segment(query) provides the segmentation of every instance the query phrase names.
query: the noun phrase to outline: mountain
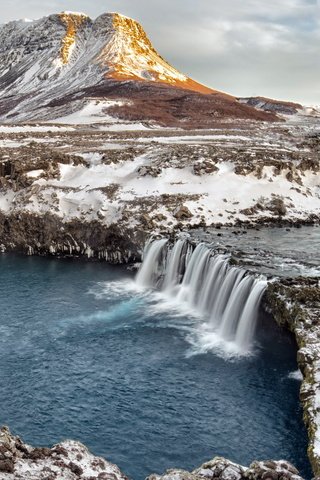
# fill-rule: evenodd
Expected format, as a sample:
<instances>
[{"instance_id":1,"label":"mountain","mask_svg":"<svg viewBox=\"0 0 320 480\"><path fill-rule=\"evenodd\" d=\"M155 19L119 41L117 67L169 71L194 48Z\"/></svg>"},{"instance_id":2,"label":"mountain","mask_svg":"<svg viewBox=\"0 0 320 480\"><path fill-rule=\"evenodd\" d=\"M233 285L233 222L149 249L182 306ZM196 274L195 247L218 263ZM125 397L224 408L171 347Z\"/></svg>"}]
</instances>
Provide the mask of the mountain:
<instances>
[{"instance_id":1,"label":"mountain","mask_svg":"<svg viewBox=\"0 0 320 480\"><path fill-rule=\"evenodd\" d=\"M239 98L239 101L254 107L265 111L272 112L284 115L294 115L298 113L303 110L303 106L300 104L292 102L283 101L262 97L258 96L260 97Z\"/></svg>"},{"instance_id":2,"label":"mountain","mask_svg":"<svg viewBox=\"0 0 320 480\"><path fill-rule=\"evenodd\" d=\"M235 97L217 91L200 84L170 66L156 51L139 23L117 13L106 13L93 20L83 13L63 12L33 21L25 20L14 21L0 27L0 121L5 122L16 122L30 120L53 120L80 111L91 102L101 102L101 114L115 115L125 120L144 120L172 126L178 125L206 127L210 126L219 118L237 118L253 120L277 120L274 113L259 111L238 101Z\"/></svg>"}]
</instances>

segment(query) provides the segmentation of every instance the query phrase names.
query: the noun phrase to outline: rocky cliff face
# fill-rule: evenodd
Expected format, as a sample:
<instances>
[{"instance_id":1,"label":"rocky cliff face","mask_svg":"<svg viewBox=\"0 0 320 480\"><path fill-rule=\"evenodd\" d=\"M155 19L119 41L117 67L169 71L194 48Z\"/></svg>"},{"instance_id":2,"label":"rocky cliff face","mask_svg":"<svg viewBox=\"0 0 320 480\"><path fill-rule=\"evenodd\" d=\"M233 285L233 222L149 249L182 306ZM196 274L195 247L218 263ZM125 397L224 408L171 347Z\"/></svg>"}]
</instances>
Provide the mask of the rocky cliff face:
<instances>
[{"instance_id":1,"label":"rocky cliff face","mask_svg":"<svg viewBox=\"0 0 320 480\"><path fill-rule=\"evenodd\" d=\"M75 219L66 223L54 215L48 215L44 216L25 213L9 216L5 216L0 213L0 251L12 251L30 255L47 255L62 256L85 257L91 259L103 260L113 264L121 264L134 263L140 261L146 236L143 231L129 229L113 224L107 228L98 221L84 222Z\"/></svg>"},{"instance_id":2,"label":"rocky cliff face","mask_svg":"<svg viewBox=\"0 0 320 480\"><path fill-rule=\"evenodd\" d=\"M90 98L119 98L126 99L123 106L129 108L131 115L137 115L140 105L139 99L142 92L149 97L145 100L150 103L150 97L170 100L183 97L187 92L191 92L191 116L198 113L201 127L201 107L199 107L199 97L205 97L210 109L203 117L208 121L210 116L222 114L239 118L251 118L263 120L276 120L275 115L257 111L249 106L240 104L234 97L221 93L199 84L178 71L166 62L155 50L139 22L115 13L106 13L94 20L83 14L64 12L33 21L14 21L0 27L0 121L19 121L29 119L52 119L82 108ZM154 108L158 113L154 120L165 110L165 104ZM130 115L124 107L122 115ZM190 116L186 109L185 117Z\"/></svg>"},{"instance_id":3,"label":"rocky cliff face","mask_svg":"<svg viewBox=\"0 0 320 480\"><path fill-rule=\"evenodd\" d=\"M320 304L320 282L318 278L297 278L295 279L284 279L278 282L270 283L267 292L266 298L268 305L279 324L286 326L295 334L298 346L298 363L303 376L303 381L300 392L300 397L304 412L304 420L308 430L309 440L308 453L315 475L320 476L320 404L319 400L320 382L320 330L319 326Z\"/></svg>"}]
</instances>

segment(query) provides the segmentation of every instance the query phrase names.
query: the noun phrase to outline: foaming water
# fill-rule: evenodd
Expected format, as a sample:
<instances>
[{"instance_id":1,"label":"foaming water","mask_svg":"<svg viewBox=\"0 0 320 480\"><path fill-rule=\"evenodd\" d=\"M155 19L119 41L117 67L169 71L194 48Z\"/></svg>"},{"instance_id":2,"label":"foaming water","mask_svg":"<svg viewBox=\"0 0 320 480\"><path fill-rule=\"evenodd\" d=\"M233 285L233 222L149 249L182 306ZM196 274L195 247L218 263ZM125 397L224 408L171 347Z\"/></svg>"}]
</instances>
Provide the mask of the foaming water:
<instances>
[{"instance_id":1,"label":"foaming water","mask_svg":"<svg viewBox=\"0 0 320 480\"><path fill-rule=\"evenodd\" d=\"M298 467L305 478L312 478L306 452L307 440L299 404L299 382L292 379L290 373L297 371L296 346L292 336L278 328L269 318L260 319L256 333L257 340L252 356L237 357L231 350L231 361L225 358L228 350L197 310L197 304L176 304L174 290L159 291L137 286L128 271L103 264L20 257L0 255L0 375L0 424L7 424L30 444L47 446L66 438L78 439L89 447L94 454L103 456L116 464L134 480L141 480L152 472L161 473L172 466L191 470L216 455L225 456L236 462L246 465L256 458L286 458Z\"/></svg>"},{"instance_id":2,"label":"foaming water","mask_svg":"<svg viewBox=\"0 0 320 480\"><path fill-rule=\"evenodd\" d=\"M238 356L250 354L260 302L267 285L266 279L260 276L256 277L248 274L244 269L230 266L228 260L228 256L217 254L204 244L198 244L194 250L187 240L180 239L170 248L166 239L149 242L145 249L143 262L136 277L136 286L143 287L156 288L163 292L164 301L167 307L176 308L198 315L206 322L205 328L206 334L197 335L202 348L206 350L209 345L220 353L224 344L227 357L233 352Z\"/></svg>"},{"instance_id":3,"label":"foaming water","mask_svg":"<svg viewBox=\"0 0 320 480\"><path fill-rule=\"evenodd\" d=\"M245 350L232 341L227 341L216 332L212 328L205 320L203 314L193 306L188 303L182 303L177 301L174 291L161 291L147 289L130 280L114 282L102 282L96 285L94 289L90 289L88 293L101 300L117 298L118 303L106 312L98 312L88 316L82 316L62 321L68 324L95 321L110 322L118 320L120 314L130 314L133 310L135 315L142 317L148 313L156 322L159 316L168 318L161 324L166 328L175 328L185 332L185 339L190 346L185 351L186 357L212 352L225 359L232 360L244 356L250 356L254 354L253 345L250 350Z\"/></svg>"},{"instance_id":4,"label":"foaming water","mask_svg":"<svg viewBox=\"0 0 320 480\"><path fill-rule=\"evenodd\" d=\"M303 378L303 376L300 370L295 370L297 371L290 372L288 376L289 379L295 380L301 382L302 382Z\"/></svg>"}]
</instances>

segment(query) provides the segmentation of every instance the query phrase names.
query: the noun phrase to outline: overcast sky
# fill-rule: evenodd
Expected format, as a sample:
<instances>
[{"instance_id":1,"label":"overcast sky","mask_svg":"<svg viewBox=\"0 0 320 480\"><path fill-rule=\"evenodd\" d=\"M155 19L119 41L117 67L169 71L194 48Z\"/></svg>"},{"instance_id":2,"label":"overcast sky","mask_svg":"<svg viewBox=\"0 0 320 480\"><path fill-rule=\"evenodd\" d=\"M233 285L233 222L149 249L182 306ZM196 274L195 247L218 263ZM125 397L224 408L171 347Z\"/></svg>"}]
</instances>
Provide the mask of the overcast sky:
<instances>
[{"instance_id":1,"label":"overcast sky","mask_svg":"<svg viewBox=\"0 0 320 480\"><path fill-rule=\"evenodd\" d=\"M107 0L0 0L0 23L19 18L36 18L64 10L81 11L94 18L104 12L116 11L139 20L144 27L157 50L175 67L197 80L214 88L239 96L261 95L281 99L292 100L310 104L320 104L320 0Z\"/></svg>"}]
</instances>

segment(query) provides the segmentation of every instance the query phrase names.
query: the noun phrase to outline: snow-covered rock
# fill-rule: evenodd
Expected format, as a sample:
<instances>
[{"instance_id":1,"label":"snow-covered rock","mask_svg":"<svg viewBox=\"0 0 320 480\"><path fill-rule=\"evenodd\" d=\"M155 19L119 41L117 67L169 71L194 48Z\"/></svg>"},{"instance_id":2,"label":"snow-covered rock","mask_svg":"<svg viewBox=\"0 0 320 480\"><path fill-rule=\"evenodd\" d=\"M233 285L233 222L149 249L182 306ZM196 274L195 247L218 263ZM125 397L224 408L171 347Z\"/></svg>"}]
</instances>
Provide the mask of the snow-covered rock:
<instances>
[{"instance_id":1,"label":"snow-covered rock","mask_svg":"<svg viewBox=\"0 0 320 480\"><path fill-rule=\"evenodd\" d=\"M234 463L224 458L217 457L212 460L203 464L192 472L188 472L184 470L174 469L169 470L162 475L150 475L146 480L278 480L282 479L291 480L302 480L297 469L292 465L284 460L276 461L265 461L253 462L248 468Z\"/></svg>"},{"instance_id":2,"label":"snow-covered rock","mask_svg":"<svg viewBox=\"0 0 320 480\"><path fill-rule=\"evenodd\" d=\"M117 466L103 459L92 455L84 445L79 442L68 440L62 442L50 448L35 448L25 444L17 437L12 435L7 427L2 427L0 431L0 480L67 480L88 479L92 480L96 479L103 480L127 480L127 477L121 472Z\"/></svg>"},{"instance_id":3,"label":"snow-covered rock","mask_svg":"<svg viewBox=\"0 0 320 480\"><path fill-rule=\"evenodd\" d=\"M311 137L295 137L260 129L248 131L247 136L214 132L204 135L181 135L165 132L127 132L117 139L117 132L113 134L115 141L106 142L104 132L98 130L93 137L91 131L74 130L70 136L63 130L53 129L51 133L38 131L31 127L31 133L37 135L31 143L28 134L28 126L25 134L11 126L8 135L3 134L3 146L0 152L0 175L3 189L0 210L18 214L23 212L40 215L55 215L65 222L80 219L85 222L98 221L107 227L116 222L120 223L129 211L131 228L136 227L142 213L154 218L159 229L173 230L180 220L187 226L248 223L303 222L316 222L320 216L319 165L317 158L318 146ZM76 151L78 155L70 155L69 150ZM162 215L162 222L157 222L158 215Z\"/></svg>"},{"instance_id":4,"label":"snow-covered rock","mask_svg":"<svg viewBox=\"0 0 320 480\"><path fill-rule=\"evenodd\" d=\"M298 278L294 279L284 279L280 281L270 283L267 292L267 300L269 307L278 323L289 327L295 335L299 349L297 357L302 377L300 396L304 412L304 420L308 429L309 441L308 453L315 475L320 476L320 328L319 324L320 312L320 282L318 278Z\"/></svg>"},{"instance_id":5,"label":"snow-covered rock","mask_svg":"<svg viewBox=\"0 0 320 480\"><path fill-rule=\"evenodd\" d=\"M320 216L319 164L318 159L319 140L317 135L301 134L300 129L292 129L288 136L286 126L272 129L250 127L247 131L219 132L172 132L167 130L114 132L77 126L70 130L56 127L23 126L4 127L1 132L0 163L0 243L12 249L34 252L84 254L89 246L93 256L118 260L130 259L136 262L144 238L152 232L171 235L182 229L227 225L231 226L288 223L318 223ZM122 247L122 253L111 251L118 242ZM125 241L119 242L120 231Z\"/></svg>"}]
</instances>

